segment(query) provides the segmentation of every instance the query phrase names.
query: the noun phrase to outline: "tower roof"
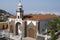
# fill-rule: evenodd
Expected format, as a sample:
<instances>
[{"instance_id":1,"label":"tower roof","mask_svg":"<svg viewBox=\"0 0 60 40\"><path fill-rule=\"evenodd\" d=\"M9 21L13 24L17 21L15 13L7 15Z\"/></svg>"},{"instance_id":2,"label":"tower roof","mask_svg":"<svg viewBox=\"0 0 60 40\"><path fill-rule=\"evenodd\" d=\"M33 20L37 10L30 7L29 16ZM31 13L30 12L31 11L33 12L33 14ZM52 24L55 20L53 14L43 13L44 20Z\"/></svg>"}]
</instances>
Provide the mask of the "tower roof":
<instances>
[{"instance_id":1,"label":"tower roof","mask_svg":"<svg viewBox=\"0 0 60 40\"><path fill-rule=\"evenodd\" d=\"M22 6L22 5L21 1L18 5L18 6Z\"/></svg>"},{"instance_id":2,"label":"tower roof","mask_svg":"<svg viewBox=\"0 0 60 40\"><path fill-rule=\"evenodd\" d=\"M18 4L18 7L22 7L22 3L20 1Z\"/></svg>"}]
</instances>

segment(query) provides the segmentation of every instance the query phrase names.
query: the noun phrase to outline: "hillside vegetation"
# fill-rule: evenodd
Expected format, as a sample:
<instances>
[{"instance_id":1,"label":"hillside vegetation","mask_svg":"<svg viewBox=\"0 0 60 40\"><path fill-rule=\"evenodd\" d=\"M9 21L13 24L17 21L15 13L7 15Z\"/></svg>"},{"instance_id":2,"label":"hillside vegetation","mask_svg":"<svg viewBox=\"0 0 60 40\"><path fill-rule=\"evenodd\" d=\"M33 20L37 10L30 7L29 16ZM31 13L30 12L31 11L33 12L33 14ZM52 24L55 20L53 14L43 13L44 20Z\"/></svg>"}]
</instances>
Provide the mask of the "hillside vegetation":
<instances>
[{"instance_id":1,"label":"hillside vegetation","mask_svg":"<svg viewBox=\"0 0 60 40\"><path fill-rule=\"evenodd\" d=\"M8 20L9 17L12 16L14 16L8 12L4 10L0 9L0 22Z\"/></svg>"}]
</instances>

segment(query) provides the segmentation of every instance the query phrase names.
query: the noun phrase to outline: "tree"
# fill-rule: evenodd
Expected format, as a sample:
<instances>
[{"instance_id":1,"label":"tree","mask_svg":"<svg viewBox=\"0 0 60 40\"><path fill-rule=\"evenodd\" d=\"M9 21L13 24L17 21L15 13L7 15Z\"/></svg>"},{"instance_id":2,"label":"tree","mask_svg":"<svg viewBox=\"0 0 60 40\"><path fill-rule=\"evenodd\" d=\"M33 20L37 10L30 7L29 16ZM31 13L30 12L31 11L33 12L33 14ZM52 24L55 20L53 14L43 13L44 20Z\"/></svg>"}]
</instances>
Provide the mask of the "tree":
<instances>
[{"instance_id":1,"label":"tree","mask_svg":"<svg viewBox=\"0 0 60 40\"><path fill-rule=\"evenodd\" d=\"M42 28L42 32L46 31L44 30L46 29Z\"/></svg>"},{"instance_id":2,"label":"tree","mask_svg":"<svg viewBox=\"0 0 60 40\"><path fill-rule=\"evenodd\" d=\"M59 18L55 18L52 20L47 22L46 24L50 29L51 36L51 40L56 40L55 35L55 30L58 30L59 32L60 28L60 19Z\"/></svg>"}]
</instances>

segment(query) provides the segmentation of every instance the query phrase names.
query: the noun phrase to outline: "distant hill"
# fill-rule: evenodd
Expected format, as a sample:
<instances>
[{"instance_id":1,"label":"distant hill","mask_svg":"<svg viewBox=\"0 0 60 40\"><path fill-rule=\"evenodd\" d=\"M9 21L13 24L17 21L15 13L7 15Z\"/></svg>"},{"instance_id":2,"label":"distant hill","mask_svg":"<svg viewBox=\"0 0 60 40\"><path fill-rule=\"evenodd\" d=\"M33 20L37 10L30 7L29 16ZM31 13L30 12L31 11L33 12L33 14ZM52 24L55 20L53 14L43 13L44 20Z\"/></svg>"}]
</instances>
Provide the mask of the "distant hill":
<instances>
[{"instance_id":1,"label":"distant hill","mask_svg":"<svg viewBox=\"0 0 60 40\"><path fill-rule=\"evenodd\" d=\"M0 9L0 22L8 20L9 17L14 16L8 12L4 10Z\"/></svg>"}]
</instances>

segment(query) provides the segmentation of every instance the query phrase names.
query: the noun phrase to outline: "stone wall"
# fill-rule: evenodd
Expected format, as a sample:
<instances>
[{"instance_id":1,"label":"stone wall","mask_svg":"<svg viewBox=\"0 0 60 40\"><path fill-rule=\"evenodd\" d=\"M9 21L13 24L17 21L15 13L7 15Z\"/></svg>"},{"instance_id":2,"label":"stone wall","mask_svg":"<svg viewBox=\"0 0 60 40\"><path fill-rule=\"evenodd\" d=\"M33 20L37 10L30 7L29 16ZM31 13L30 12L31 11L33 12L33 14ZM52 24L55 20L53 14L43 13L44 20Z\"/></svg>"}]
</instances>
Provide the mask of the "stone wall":
<instances>
[{"instance_id":1,"label":"stone wall","mask_svg":"<svg viewBox=\"0 0 60 40\"><path fill-rule=\"evenodd\" d=\"M37 36L36 40L45 40L45 38L40 36Z\"/></svg>"}]
</instances>

